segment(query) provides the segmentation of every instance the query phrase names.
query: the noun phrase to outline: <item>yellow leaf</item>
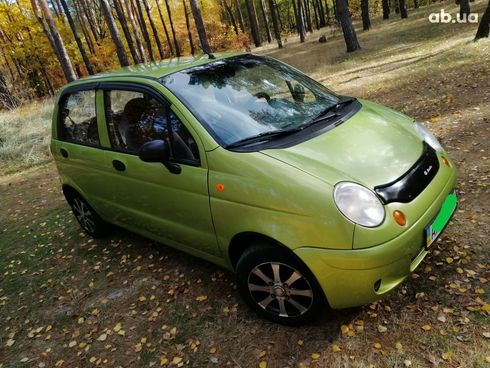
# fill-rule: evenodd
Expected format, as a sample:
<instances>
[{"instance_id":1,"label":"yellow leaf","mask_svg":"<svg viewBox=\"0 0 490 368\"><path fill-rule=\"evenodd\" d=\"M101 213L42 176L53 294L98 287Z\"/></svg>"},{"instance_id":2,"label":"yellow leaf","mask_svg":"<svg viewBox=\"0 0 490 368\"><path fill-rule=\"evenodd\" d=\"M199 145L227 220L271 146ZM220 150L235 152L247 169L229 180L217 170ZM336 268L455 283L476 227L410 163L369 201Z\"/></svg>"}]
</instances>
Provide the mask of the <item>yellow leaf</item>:
<instances>
[{"instance_id":1,"label":"yellow leaf","mask_svg":"<svg viewBox=\"0 0 490 368\"><path fill-rule=\"evenodd\" d=\"M349 327L346 325L341 325L341 331L344 335L345 334L349 331Z\"/></svg>"},{"instance_id":2,"label":"yellow leaf","mask_svg":"<svg viewBox=\"0 0 490 368\"><path fill-rule=\"evenodd\" d=\"M376 349L381 349L382 347L382 345L378 342L377 342L373 344L373 347Z\"/></svg>"},{"instance_id":3,"label":"yellow leaf","mask_svg":"<svg viewBox=\"0 0 490 368\"><path fill-rule=\"evenodd\" d=\"M71 348L77 345L77 343L74 339L73 341L72 341L67 345Z\"/></svg>"},{"instance_id":4,"label":"yellow leaf","mask_svg":"<svg viewBox=\"0 0 490 368\"><path fill-rule=\"evenodd\" d=\"M266 355L266 351L261 351L259 354L259 358L261 358L265 356Z\"/></svg>"},{"instance_id":5,"label":"yellow leaf","mask_svg":"<svg viewBox=\"0 0 490 368\"><path fill-rule=\"evenodd\" d=\"M490 356L486 356L485 361L488 363L490 363Z\"/></svg>"},{"instance_id":6,"label":"yellow leaf","mask_svg":"<svg viewBox=\"0 0 490 368\"><path fill-rule=\"evenodd\" d=\"M147 300L145 296L141 296L137 299L141 302L143 302Z\"/></svg>"},{"instance_id":7,"label":"yellow leaf","mask_svg":"<svg viewBox=\"0 0 490 368\"><path fill-rule=\"evenodd\" d=\"M121 323L117 323L113 329L115 332L119 332L122 328L122 327Z\"/></svg>"},{"instance_id":8,"label":"yellow leaf","mask_svg":"<svg viewBox=\"0 0 490 368\"><path fill-rule=\"evenodd\" d=\"M209 351L211 354L215 354L217 352L217 348L215 347L213 347L209 349Z\"/></svg>"},{"instance_id":9,"label":"yellow leaf","mask_svg":"<svg viewBox=\"0 0 490 368\"><path fill-rule=\"evenodd\" d=\"M267 368L267 362L263 361L262 360L259 364L259 368Z\"/></svg>"},{"instance_id":10,"label":"yellow leaf","mask_svg":"<svg viewBox=\"0 0 490 368\"><path fill-rule=\"evenodd\" d=\"M175 365L177 365L182 362L183 358L177 356L173 358L172 363Z\"/></svg>"},{"instance_id":11,"label":"yellow leaf","mask_svg":"<svg viewBox=\"0 0 490 368\"><path fill-rule=\"evenodd\" d=\"M454 259L450 257L447 257L446 260L447 263L449 264L453 263Z\"/></svg>"},{"instance_id":12,"label":"yellow leaf","mask_svg":"<svg viewBox=\"0 0 490 368\"><path fill-rule=\"evenodd\" d=\"M105 341L107 339L107 335L108 334L104 333L100 335L97 340L100 341Z\"/></svg>"},{"instance_id":13,"label":"yellow leaf","mask_svg":"<svg viewBox=\"0 0 490 368\"><path fill-rule=\"evenodd\" d=\"M89 360L90 363L92 363L96 361L98 359L96 357L92 356Z\"/></svg>"},{"instance_id":14,"label":"yellow leaf","mask_svg":"<svg viewBox=\"0 0 490 368\"><path fill-rule=\"evenodd\" d=\"M59 367L63 365L64 364L64 360L58 360L55 364L56 367Z\"/></svg>"},{"instance_id":15,"label":"yellow leaf","mask_svg":"<svg viewBox=\"0 0 490 368\"><path fill-rule=\"evenodd\" d=\"M313 353L312 355L311 353L311 358L317 360L315 359L319 359L321 356L321 355L317 353Z\"/></svg>"},{"instance_id":16,"label":"yellow leaf","mask_svg":"<svg viewBox=\"0 0 490 368\"><path fill-rule=\"evenodd\" d=\"M403 346L400 342L396 342L395 346L398 351L402 350Z\"/></svg>"},{"instance_id":17,"label":"yellow leaf","mask_svg":"<svg viewBox=\"0 0 490 368\"><path fill-rule=\"evenodd\" d=\"M141 352L142 348L142 344L141 343L137 343L134 347L134 350L136 353Z\"/></svg>"},{"instance_id":18,"label":"yellow leaf","mask_svg":"<svg viewBox=\"0 0 490 368\"><path fill-rule=\"evenodd\" d=\"M78 320L78 324L83 324L85 320L83 317L80 317Z\"/></svg>"},{"instance_id":19,"label":"yellow leaf","mask_svg":"<svg viewBox=\"0 0 490 368\"><path fill-rule=\"evenodd\" d=\"M49 332L52 328L52 325L48 325L45 330L45 332Z\"/></svg>"},{"instance_id":20,"label":"yellow leaf","mask_svg":"<svg viewBox=\"0 0 490 368\"><path fill-rule=\"evenodd\" d=\"M454 354L450 351L442 353L442 355L441 355L444 360L451 360L451 359L453 355Z\"/></svg>"},{"instance_id":21,"label":"yellow leaf","mask_svg":"<svg viewBox=\"0 0 490 368\"><path fill-rule=\"evenodd\" d=\"M202 295L197 297L196 296L196 300L200 302L206 301L208 297L204 295Z\"/></svg>"},{"instance_id":22,"label":"yellow leaf","mask_svg":"<svg viewBox=\"0 0 490 368\"><path fill-rule=\"evenodd\" d=\"M304 342L303 340L299 339L297 342L298 345L303 346Z\"/></svg>"},{"instance_id":23,"label":"yellow leaf","mask_svg":"<svg viewBox=\"0 0 490 368\"><path fill-rule=\"evenodd\" d=\"M7 339L6 346L9 347L10 347L14 345L15 341L16 340L10 339L8 341Z\"/></svg>"},{"instance_id":24,"label":"yellow leaf","mask_svg":"<svg viewBox=\"0 0 490 368\"><path fill-rule=\"evenodd\" d=\"M335 352L340 352L341 350L341 349L337 344L333 344L332 347L332 352L337 353Z\"/></svg>"},{"instance_id":25,"label":"yellow leaf","mask_svg":"<svg viewBox=\"0 0 490 368\"><path fill-rule=\"evenodd\" d=\"M166 365L168 362L168 358L164 356L163 355L160 359L160 366Z\"/></svg>"},{"instance_id":26,"label":"yellow leaf","mask_svg":"<svg viewBox=\"0 0 490 368\"><path fill-rule=\"evenodd\" d=\"M490 311L490 304L484 304L481 308L482 311Z\"/></svg>"},{"instance_id":27,"label":"yellow leaf","mask_svg":"<svg viewBox=\"0 0 490 368\"><path fill-rule=\"evenodd\" d=\"M383 333L387 331L387 327L382 325L378 325L377 328L380 333Z\"/></svg>"},{"instance_id":28,"label":"yellow leaf","mask_svg":"<svg viewBox=\"0 0 490 368\"><path fill-rule=\"evenodd\" d=\"M431 326L429 325L424 325L421 327L424 331L428 331L431 330Z\"/></svg>"}]
</instances>

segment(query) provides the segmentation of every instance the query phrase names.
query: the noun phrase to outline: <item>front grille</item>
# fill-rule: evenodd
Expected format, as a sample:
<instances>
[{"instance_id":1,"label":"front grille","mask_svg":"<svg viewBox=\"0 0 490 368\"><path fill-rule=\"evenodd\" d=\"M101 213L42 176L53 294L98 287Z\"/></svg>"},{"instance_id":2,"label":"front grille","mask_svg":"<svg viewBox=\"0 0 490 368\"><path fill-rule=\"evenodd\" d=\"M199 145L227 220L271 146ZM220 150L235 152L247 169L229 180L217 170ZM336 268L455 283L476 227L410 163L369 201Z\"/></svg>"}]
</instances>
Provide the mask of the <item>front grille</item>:
<instances>
[{"instance_id":1,"label":"front grille","mask_svg":"<svg viewBox=\"0 0 490 368\"><path fill-rule=\"evenodd\" d=\"M395 202L408 203L418 196L428 185L436 175L439 169L439 161L435 150L424 141L424 149L422 155L416 163L405 173L399 178L393 182L386 184L377 186L374 188L377 194L378 194L385 204Z\"/></svg>"}]
</instances>

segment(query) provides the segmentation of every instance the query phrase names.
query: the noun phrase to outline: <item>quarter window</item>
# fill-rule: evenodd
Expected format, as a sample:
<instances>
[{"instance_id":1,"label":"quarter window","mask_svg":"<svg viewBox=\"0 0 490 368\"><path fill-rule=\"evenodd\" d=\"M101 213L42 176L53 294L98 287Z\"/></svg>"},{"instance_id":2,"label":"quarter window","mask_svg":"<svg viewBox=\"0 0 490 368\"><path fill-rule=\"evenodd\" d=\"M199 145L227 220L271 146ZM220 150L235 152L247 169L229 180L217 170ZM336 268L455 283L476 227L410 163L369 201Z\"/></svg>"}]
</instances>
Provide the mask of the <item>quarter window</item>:
<instances>
[{"instance_id":1,"label":"quarter window","mask_svg":"<svg viewBox=\"0 0 490 368\"><path fill-rule=\"evenodd\" d=\"M165 105L147 93L122 90L105 91L106 118L112 147L130 153L137 153L143 144L153 140L166 140L171 149L173 161L185 163L194 163L199 162L199 155L197 146L195 141L189 132L172 111ZM169 128L172 133L169 135Z\"/></svg>"},{"instance_id":2,"label":"quarter window","mask_svg":"<svg viewBox=\"0 0 490 368\"><path fill-rule=\"evenodd\" d=\"M93 145L99 145L99 137L97 124L95 98L95 90L82 91L74 92L64 99L61 108L61 119L62 139L77 143Z\"/></svg>"}]
</instances>

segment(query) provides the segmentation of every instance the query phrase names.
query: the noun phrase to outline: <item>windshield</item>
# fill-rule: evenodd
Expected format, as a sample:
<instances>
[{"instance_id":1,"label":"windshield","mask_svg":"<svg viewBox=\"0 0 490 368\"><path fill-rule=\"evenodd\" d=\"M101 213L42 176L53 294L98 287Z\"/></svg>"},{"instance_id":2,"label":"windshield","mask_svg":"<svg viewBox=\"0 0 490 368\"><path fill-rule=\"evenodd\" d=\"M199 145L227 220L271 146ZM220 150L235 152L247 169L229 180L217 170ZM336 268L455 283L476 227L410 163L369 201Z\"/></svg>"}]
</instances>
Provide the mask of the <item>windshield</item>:
<instances>
[{"instance_id":1,"label":"windshield","mask_svg":"<svg viewBox=\"0 0 490 368\"><path fill-rule=\"evenodd\" d=\"M287 65L273 59L251 55L244 55L217 61L171 74L160 79L161 83L173 92L196 116L215 139L224 146L261 134L281 130L298 128L310 122L328 107L336 104L340 99L325 87Z\"/></svg>"}]
</instances>

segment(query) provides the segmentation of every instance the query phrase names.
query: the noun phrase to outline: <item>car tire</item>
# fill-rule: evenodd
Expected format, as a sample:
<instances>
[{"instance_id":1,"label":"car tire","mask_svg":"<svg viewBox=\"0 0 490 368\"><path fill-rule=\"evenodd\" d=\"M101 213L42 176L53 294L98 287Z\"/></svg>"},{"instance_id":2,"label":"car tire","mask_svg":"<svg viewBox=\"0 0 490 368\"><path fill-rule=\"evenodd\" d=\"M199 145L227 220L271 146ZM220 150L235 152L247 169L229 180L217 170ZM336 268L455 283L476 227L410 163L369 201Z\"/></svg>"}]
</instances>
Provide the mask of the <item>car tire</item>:
<instances>
[{"instance_id":1,"label":"car tire","mask_svg":"<svg viewBox=\"0 0 490 368\"><path fill-rule=\"evenodd\" d=\"M108 234L109 230L109 224L104 221L88 203L86 200L77 193L72 193L67 199L69 204L76 219L79 224L84 231L89 235L95 238L99 238L104 236Z\"/></svg>"},{"instance_id":2,"label":"car tire","mask_svg":"<svg viewBox=\"0 0 490 368\"><path fill-rule=\"evenodd\" d=\"M312 273L301 261L288 251L267 243L259 243L251 246L244 251L237 264L236 273L238 290L247 304L261 316L274 322L289 325L302 325L317 319L321 311L328 308L324 294Z\"/></svg>"}]
</instances>

